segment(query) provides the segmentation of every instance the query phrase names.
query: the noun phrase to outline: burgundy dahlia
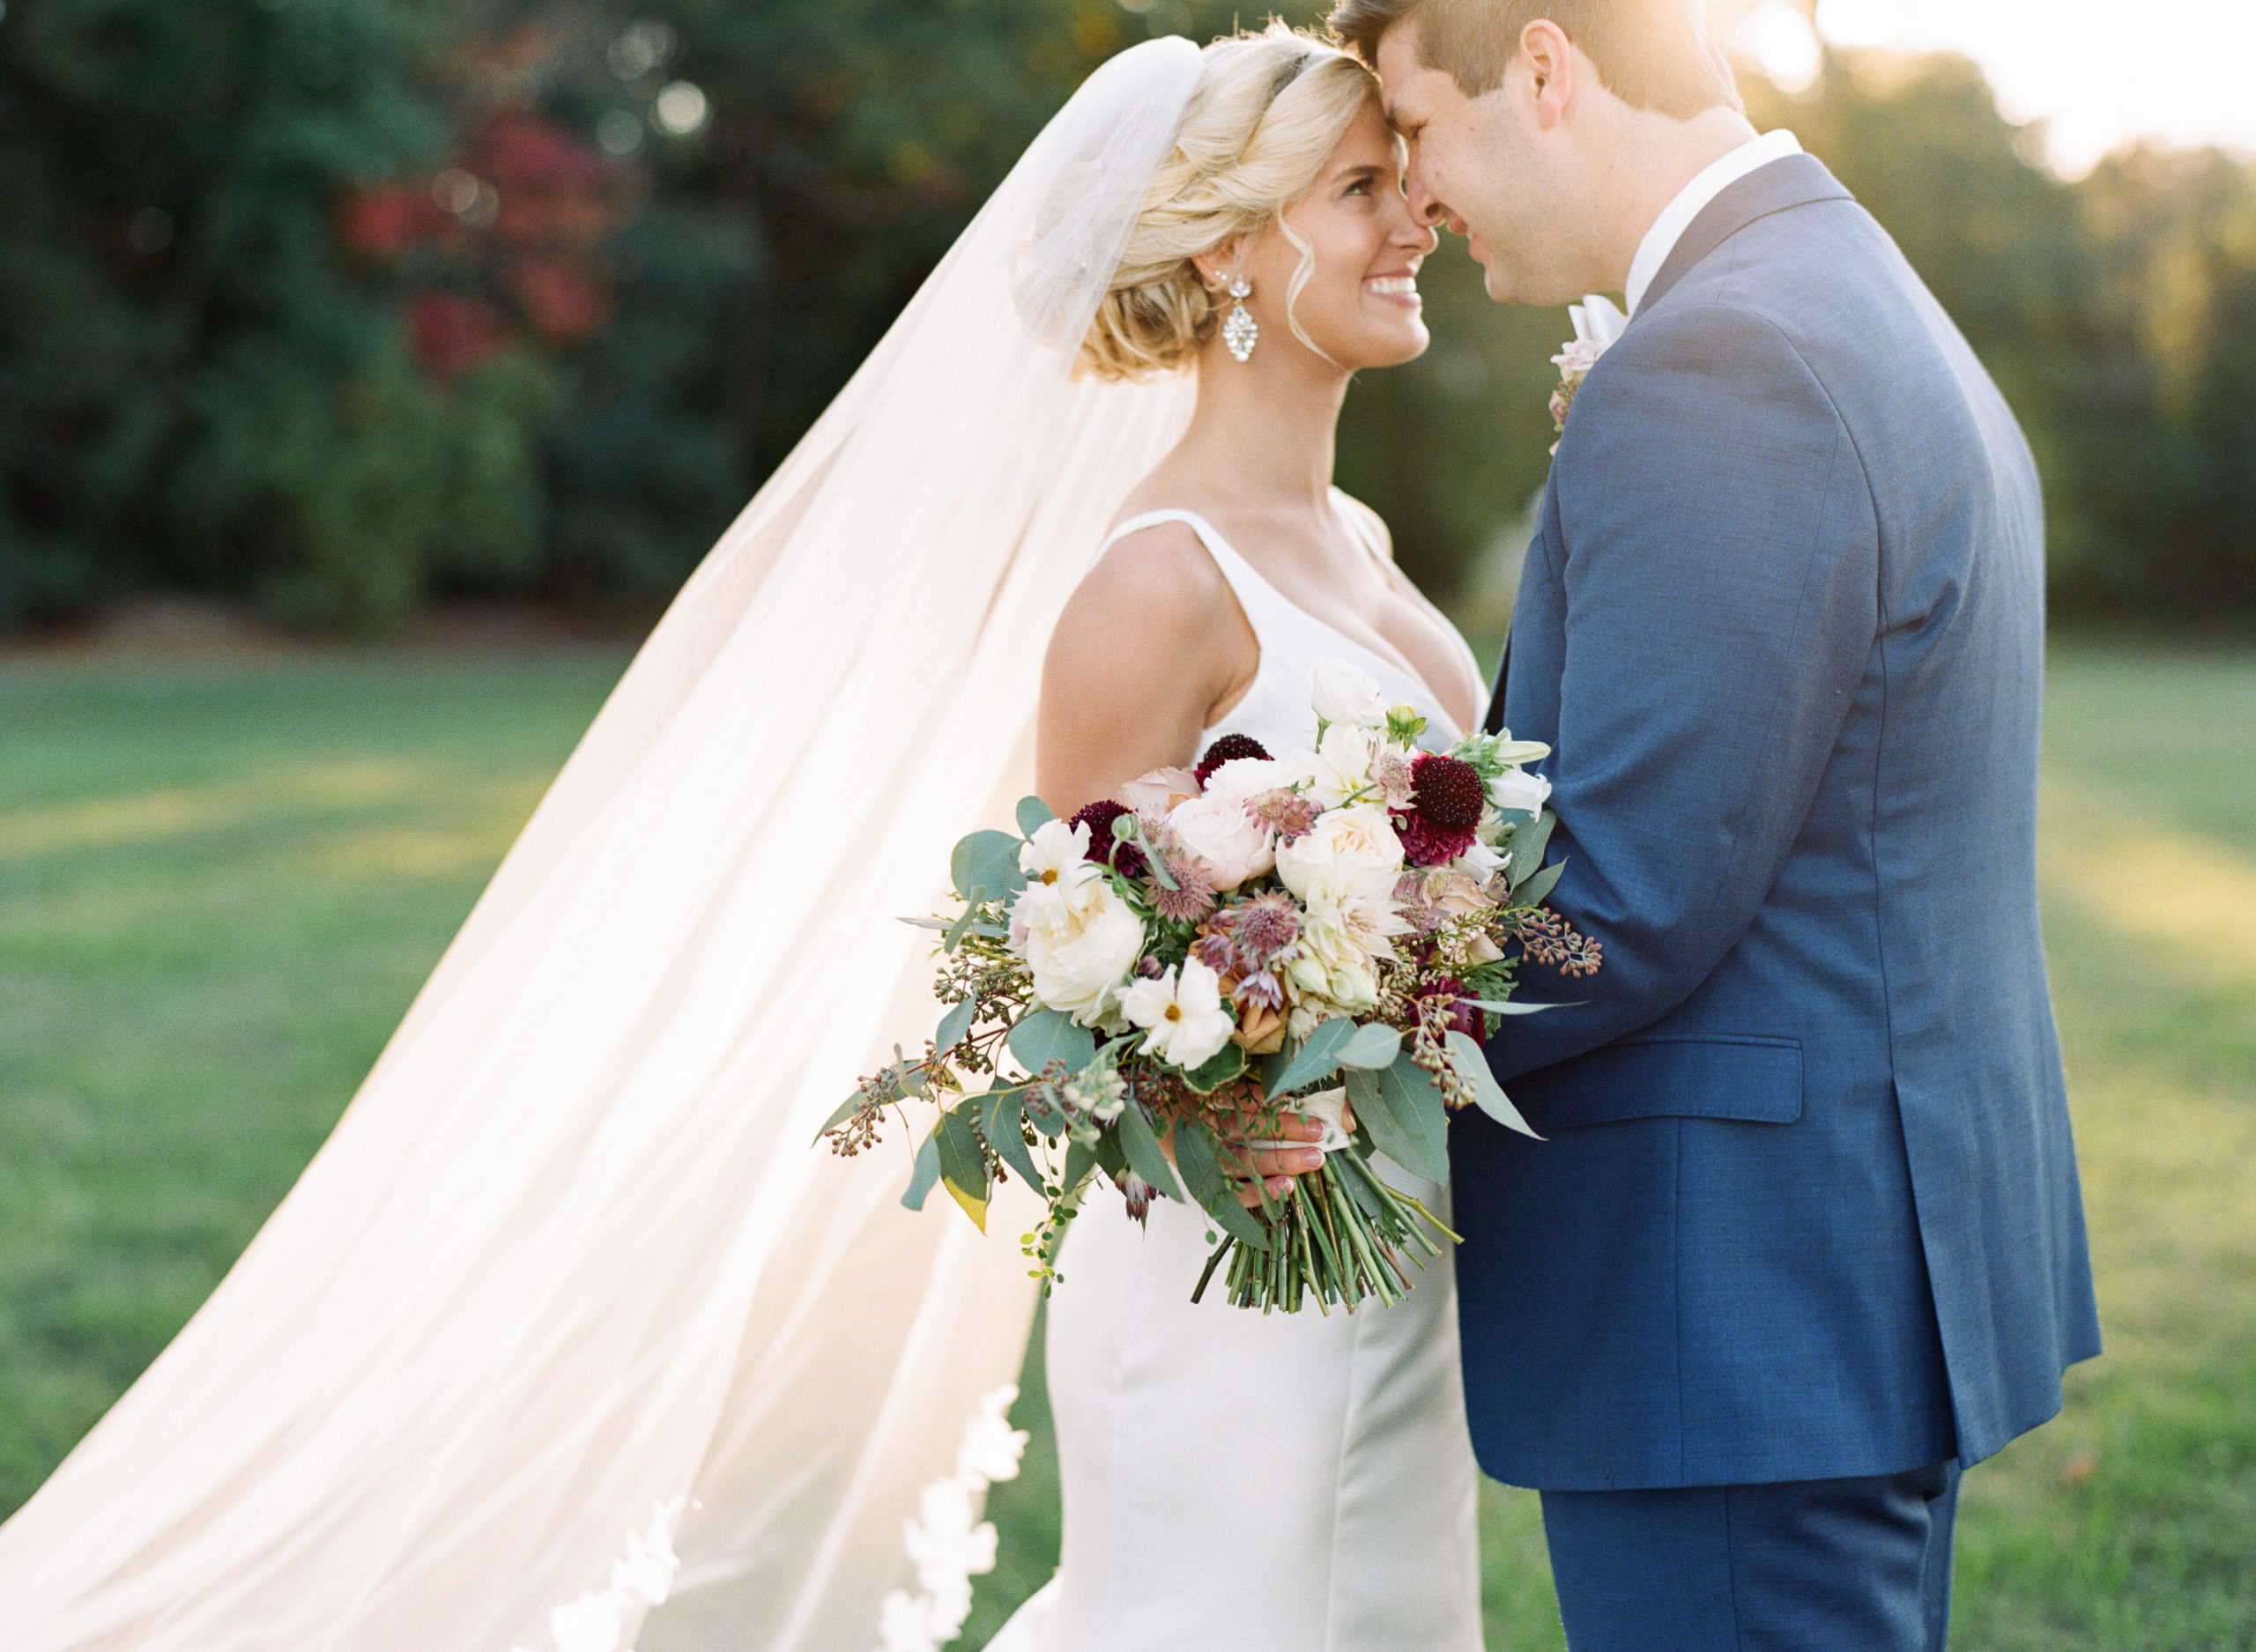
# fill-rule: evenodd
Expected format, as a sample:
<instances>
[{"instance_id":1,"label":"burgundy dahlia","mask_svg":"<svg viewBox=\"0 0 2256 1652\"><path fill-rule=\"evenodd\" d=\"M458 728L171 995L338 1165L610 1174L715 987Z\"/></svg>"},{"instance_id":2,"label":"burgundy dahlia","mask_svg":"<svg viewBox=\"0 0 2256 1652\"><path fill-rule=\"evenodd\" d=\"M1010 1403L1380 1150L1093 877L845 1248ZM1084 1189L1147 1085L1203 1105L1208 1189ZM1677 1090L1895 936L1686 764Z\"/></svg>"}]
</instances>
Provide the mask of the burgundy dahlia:
<instances>
[{"instance_id":1,"label":"burgundy dahlia","mask_svg":"<svg viewBox=\"0 0 2256 1652\"><path fill-rule=\"evenodd\" d=\"M1202 789L1219 768L1229 762L1244 759L1268 759L1272 754L1257 741L1243 734L1229 733L1217 738L1193 771Z\"/></svg>"},{"instance_id":2,"label":"burgundy dahlia","mask_svg":"<svg viewBox=\"0 0 2256 1652\"><path fill-rule=\"evenodd\" d=\"M1113 822L1133 812L1124 804L1110 799L1102 799L1087 805L1073 816L1068 825L1089 826L1089 856L1132 878L1142 877L1148 869L1145 856L1134 844L1115 837Z\"/></svg>"}]
</instances>

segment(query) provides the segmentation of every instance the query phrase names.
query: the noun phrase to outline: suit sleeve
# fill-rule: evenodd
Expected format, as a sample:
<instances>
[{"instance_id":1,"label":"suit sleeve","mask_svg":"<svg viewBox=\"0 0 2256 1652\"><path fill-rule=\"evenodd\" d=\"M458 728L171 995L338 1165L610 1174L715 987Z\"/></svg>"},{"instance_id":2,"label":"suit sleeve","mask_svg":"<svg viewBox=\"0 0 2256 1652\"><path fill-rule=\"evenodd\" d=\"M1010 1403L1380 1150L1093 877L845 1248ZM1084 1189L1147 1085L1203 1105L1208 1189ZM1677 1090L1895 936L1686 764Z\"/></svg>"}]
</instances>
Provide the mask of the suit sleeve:
<instances>
[{"instance_id":1,"label":"suit sleeve","mask_svg":"<svg viewBox=\"0 0 2256 1652\"><path fill-rule=\"evenodd\" d=\"M1564 613L1552 806L1560 819L1549 858L1566 864L1550 904L1606 950L1602 971L1579 982L1524 962L1522 997L1574 1005L1503 1024L1488 1053L1502 1079L1583 1054L1659 1020L1686 1000L1746 933L1800 833L1871 653L1877 626L1877 527L1862 463L1830 397L1777 327L1745 311L1710 307L1660 314L1634 326L1583 386L1555 478L1558 532L1548 546L1553 600Z\"/></svg>"}]
</instances>

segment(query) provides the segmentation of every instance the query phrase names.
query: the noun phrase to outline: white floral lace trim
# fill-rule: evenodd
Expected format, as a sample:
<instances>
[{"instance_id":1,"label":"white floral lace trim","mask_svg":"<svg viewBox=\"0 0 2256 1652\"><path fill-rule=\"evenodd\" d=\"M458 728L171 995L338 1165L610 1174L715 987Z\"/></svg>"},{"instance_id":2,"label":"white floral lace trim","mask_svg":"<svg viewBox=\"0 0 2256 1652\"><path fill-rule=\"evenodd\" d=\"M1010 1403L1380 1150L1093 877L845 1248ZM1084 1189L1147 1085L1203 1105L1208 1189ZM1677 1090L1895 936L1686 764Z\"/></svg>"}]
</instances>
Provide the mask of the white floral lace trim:
<instances>
[{"instance_id":1,"label":"white floral lace trim","mask_svg":"<svg viewBox=\"0 0 2256 1652\"><path fill-rule=\"evenodd\" d=\"M620 1652L630 1612L663 1604L668 1597L679 1561L672 1543L686 1500L679 1496L655 1505L648 1528L627 1532L624 1558L613 1563L610 1588L586 1592L575 1601L551 1609L549 1629L558 1652ZM515 1648L512 1652L531 1652L527 1648Z\"/></svg>"},{"instance_id":2,"label":"white floral lace trim","mask_svg":"<svg viewBox=\"0 0 2256 1652\"><path fill-rule=\"evenodd\" d=\"M1008 1385L985 1395L979 1411L966 1424L954 1474L926 1486L920 1500L919 1518L904 1522L904 1543L917 1569L918 1595L895 1590L881 1604L879 1652L934 1652L959 1636L972 1606L972 1577L991 1572L996 1565L998 1537L994 1525L979 1518L980 1500L991 1484L1017 1478L1029 1435L1011 1426L1006 1416L1020 1390Z\"/></svg>"}]
</instances>

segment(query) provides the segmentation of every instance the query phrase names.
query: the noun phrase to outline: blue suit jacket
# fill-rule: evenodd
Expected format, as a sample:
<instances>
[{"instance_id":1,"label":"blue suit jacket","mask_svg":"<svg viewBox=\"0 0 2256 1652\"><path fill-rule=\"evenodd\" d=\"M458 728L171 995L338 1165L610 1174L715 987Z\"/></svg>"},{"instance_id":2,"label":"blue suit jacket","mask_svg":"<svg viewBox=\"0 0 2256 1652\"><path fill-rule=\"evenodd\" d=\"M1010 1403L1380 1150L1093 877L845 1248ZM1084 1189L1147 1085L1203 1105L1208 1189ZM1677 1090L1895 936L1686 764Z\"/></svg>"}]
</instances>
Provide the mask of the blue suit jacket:
<instances>
[{"instance_id":1,"label":"blue suit jacket","mask_svg":"<svg viewBox=\"0 0 2256 1652\"><path fill-rule=\"evenodd\" d=\"M1552 744L1558 909L1606 947L1604 970L1584 984L1525 967L1524 996L1582 1003L1504 1026L1488 1048L1494 1070L1547 1142L1527 1141L1473 1112L1451 1127L1464 1356L1471 1420L1482 1466L1509 1483L1571 1491L1877 1475L1989 1453L2057 1411L2062 1369L2099 1349L2078 1182L2040 938L2034 863L2044 625L2043 505L2030 450L1992 380L1884 232L1812 158L1771 164L1726 189L1689 228L1624 336L1587 377L1565 431L1515 611L1506 713L1515 735Z\"/></svg>"}]
</instances>

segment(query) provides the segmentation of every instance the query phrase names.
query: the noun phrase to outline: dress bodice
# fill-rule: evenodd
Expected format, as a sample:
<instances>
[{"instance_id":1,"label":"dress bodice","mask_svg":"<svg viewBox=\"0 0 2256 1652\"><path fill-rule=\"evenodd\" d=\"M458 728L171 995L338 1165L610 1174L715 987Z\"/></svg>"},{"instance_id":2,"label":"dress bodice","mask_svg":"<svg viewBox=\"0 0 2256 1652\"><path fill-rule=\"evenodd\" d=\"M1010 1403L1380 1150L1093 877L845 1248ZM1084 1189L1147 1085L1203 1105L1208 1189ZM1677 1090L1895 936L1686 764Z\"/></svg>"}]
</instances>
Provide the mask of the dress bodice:
<instances>
[{"instance_id":1,"label":"dress bodice","mask_svg":"<svg viewBox=\"0 0 2256 1652\"><path fill-rule=\"evenodd\" d=\"M1460 733L1455 719L1438 704L1428 686L1400 664L1312 615L1284 596L1250 564L1213 525L1194 511L1167 509L1146 513L1121 524L1106 540L1105 548L1132 533L1165 522L1179 522L1193 530L1225 577L1257 640L1260 656L1254 681L1238 702L1203 735L1198 753L1227 732L1248 735L1277 756L1311 745L1317 722L1310 702L1310 669L1322 658L1342 658L1374 676L1392 701L1412 703L1429 722L1429 744L1444 744ZM1384 553L1335 489L1334 500L1357 538L1377 559ZM1468 663L1474 658L1460 636L1457 641Z\"/></svg>"}]
</instances>

